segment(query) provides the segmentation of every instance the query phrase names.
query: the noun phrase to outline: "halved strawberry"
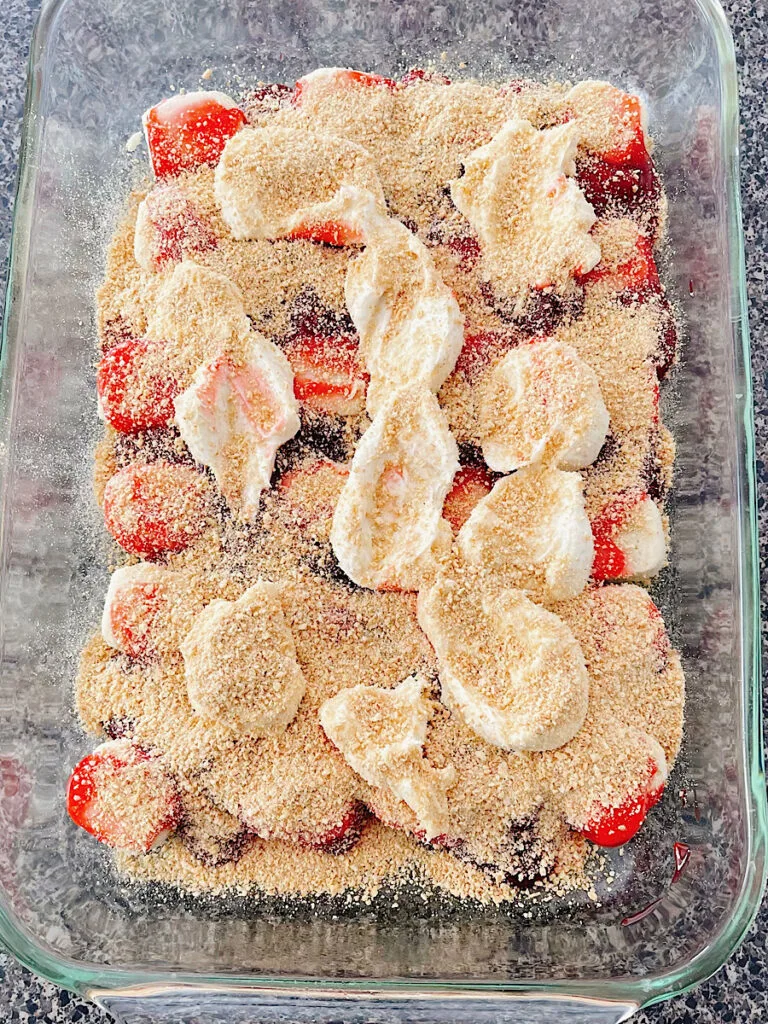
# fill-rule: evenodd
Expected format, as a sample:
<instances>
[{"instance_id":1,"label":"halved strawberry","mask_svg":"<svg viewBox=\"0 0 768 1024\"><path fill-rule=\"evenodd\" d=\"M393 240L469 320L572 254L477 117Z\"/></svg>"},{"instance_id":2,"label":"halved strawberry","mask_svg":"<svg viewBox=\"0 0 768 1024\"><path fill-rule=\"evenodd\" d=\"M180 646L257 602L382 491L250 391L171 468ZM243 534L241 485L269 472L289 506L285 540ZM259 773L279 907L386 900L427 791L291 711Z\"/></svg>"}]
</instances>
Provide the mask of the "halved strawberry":
<instances>
[{"instance_id":1,"label":"halved strawberry","mask_svg":"<svg viewBox=\"0 0 768 1024\"><path fill-rule=\"evenodd\" d=\"M114 346L104 355L97 367L96 379L99 408L106 421L119 432L132 433L167 426L174 416L174 399L181 391L179 384L171 375L163 372L159 355L163 343L140 339L130 339Z\"/></svg>"},{"instance_id":2,"label":"halved strawberry","mask_svg":"<svg viewBox=\"0 0 768 1024\"><path fill-rule=\"evenodd\" d=\"M246 124L246 116L227 95L217 92L198 91L168 98L146 111L142 118L153 170L156 177L172 176L205 164L214 165L218 162L226 142Z\"/></svg>"},{"instance_id":3,"label":"halved strawberry","mask_svg":"<svg viewBox=\"0 0 768 1024\"><path fill-rule=\"evenodd\" d=\"M332 68L318 70L309 75L297 80L291 101L294 106L300 106L308 89L315 83L333 84L336 88L358 87L367 88L385 87L389 89L396 88L397 83L393 80L377 74L371 74L351 69Z\"/></svg>"},{"instance_id":4,"label":"halved strawberry","mask_svg":"<svg viewBox=\"0 0 768 1024\"><path fill-rule=\"evenodd\" d=\"M76 764L68 783L66 799L68 813L74 822L102 842L119 849L137 853L146 853L158 847L177 826L180 815L180 804L175 786L157 761L145 751L127 739L106 742Z\"/></svg>"},{"instance_id":5,"label":"halved strawberry","mask_svg":"<svg viewBox=\"0 0 768 1024\"><path fill-rule=\"evenodd\" d=\"M319 411L337 415L351 415L361 412L364 407L368 377L358 359L358 341L352 336L296 335L285 344L285 352L294 373L294 395L298 400Z\"/></svg>"},{"instance_id":6,"label":"halved strawberry","mask_svg":"<svg viewBox=\"0 0 768 1024\"><path fill-rule=\"evenodd\" d=\"M307 240L336 247L342 247L362 244L363 236L358 227L338 221L330 221L319 223L312 223L294 228L286 237L295 240Z\"/></svg>"},{"instance_id":7,"label":"halved strawberry","mask_svg":"<svg viewBox=\"0 0 768 1024\"><path fill-rule=\"evenodd\" d=\"M644 234L638 230L633 253L629 257L614 265L607 264L602 262L587 274L579 279L585 284L599 281L607 284L618 293L621 300L627 302L639 301L643 302L662 293L661 284L653 253L652 241Z\"/></svg>"},{"instance_id":8,"label":"halved strawberry","mask_svg":"<svg viewBox=\"0 0 768 1024\"><path fill-rule=\"evenodd\" d=\"M211 225L199 214L178 183L164 182L149 192L140 208L136 226L135 245L137 256L142 266L160 270L170 263L175 263L199 253L210 251L218 247L218 238Z\"/></svg>"},{"instance_id":9,"label":"halved strawberry","mask_svg":"<svg viewBox=\"0 0 768 1024\"><path fill-rule=\"evenodd\" d=\"M616 167L624 167L628 166L640 168L649 166L650 160L643 123L643 107L639 97L616 90L613 108L607 117L613 129L614 140L609 147L600 150L599 154L606 163Z\"/></svg>"},{"instance_id":10,"label":"halved strawberry","mask_svg":"<svg viewBox=\"0 0 768 1024\"><path fill-rule=\"evenodd\" d=\"M454 369L462 374L470 384L475 383L486 370L509 350L518 346L522 339L518 333L511 329L507 331L494 330L465 333L464 343Z\"/></svg>"},{"instance_id":11,"label":"halved strawberry","mask_svg":"<svg viewBox=\"0 0 768 1024\"><path fill-rule=\"evenodd\" d=\"M299 832L294 840L301 845L324 852L339 855L347 852L359 841L363 827L368 816L366 809L363 804L356 802L348 807L342 814L339 820L320 833Z\"/></svg>"},{"instance_id":12,"label":"halved strawberry","mask_svg":"<svg viewBox=\"0 0 768 1024\"><path fill-rule=\"evenodd\" d=\"M577 181L586 198L598 216L602 216L607 212L623 212L633 216L646 212L651 222L650 227L654 232L658 220L657 205L662 190L650 156L640 167L615 165L594 154L577 160Z\"/></svg>"},{"instance_id":13,"label":"halved strawberry","mask_svg":"<svg viewBox=\"0 0 768 1024\"><path fill-rule=\"evenodd\" d=\"M132 464L112 476L105 487L103 511L107 528L118 543L129 553L152 559L162 553L183 550L204 531L208 518L210 489L206 479L197 471L184 466L160 461L144 465Z\"/></svg>"},{"instance_id":14,"label":"halved strawberry","mask_svg":"<svg viewBox=\"0 0 768 1024\"><path fill-rule=\"evenodd\" d=\"M639 830L648 812L663 797L664 781L660 781L659 767L650 756L647 765L647 776L634 793L629 796L617 807L595 807L587 824L579 830L591 842L604 847L617 847L629 841Z\"/></svg>"},{"instance_id":15,"label":"halved strawberry","mask_svg":"<svg viewBox=\"0 0 768 1024\"><path fill-rule=\"evenodd\" d=\"M306 529L312 525L332 518L339 492L349 473L348 467L324 458L320 458L301 463L283 474L277 484L277 493L289 504L291 517L302 529Z\"/></svg>"},{"instance_id":16,"label":"halved strawberry","mask_svg":"<svg viewBox=\"0 0 768 1024\"><path fill-rule=\"evenodd\" d=\"M107 643L131 657L140 658L155 652L151 634L158 617L167 604L167 593L162 581L166 571L157 566L139 563L135 565L119 568L112 574L102 617L102 635Z\"/></svg>"},{"instance_id":17,"label":"halved strawberry","mask_svg":"<svg viewBox=\"0 0 768 1024\"><path fill-rule=\"evenodd\" d=\"M662 517L656 504L647 492L639 488L619 494L592 522L594 553L592 577L595 581L655 575L666 562L666 542Z\"/></svg>"},{"instance_id":18,"label":"halved strawberry","mask_svg":"<svg viewBox=\"0 0 768 1024\"><path fill-rule=\"evenodd\" d=\"M455 535L460 530L477 504L491 491L494 481L490 473L485 467L477 465L468 465L460 468L455 475L451 489L446 496L443 508L443 516L450 523Z\"/></svg>"},{"instance_id":19,"label":"halved strawberry","mask_svg":"<svg viewBox=\"0 0 768 1024\"><path fill-rule=\"evenodd\" d=\"M423 81L435 84L447 85L451 85L451 79L439 73L418 68L410 69L400 80L399 84L405 87L416 84L418 82Z\"/></svg>"}]
</instances>

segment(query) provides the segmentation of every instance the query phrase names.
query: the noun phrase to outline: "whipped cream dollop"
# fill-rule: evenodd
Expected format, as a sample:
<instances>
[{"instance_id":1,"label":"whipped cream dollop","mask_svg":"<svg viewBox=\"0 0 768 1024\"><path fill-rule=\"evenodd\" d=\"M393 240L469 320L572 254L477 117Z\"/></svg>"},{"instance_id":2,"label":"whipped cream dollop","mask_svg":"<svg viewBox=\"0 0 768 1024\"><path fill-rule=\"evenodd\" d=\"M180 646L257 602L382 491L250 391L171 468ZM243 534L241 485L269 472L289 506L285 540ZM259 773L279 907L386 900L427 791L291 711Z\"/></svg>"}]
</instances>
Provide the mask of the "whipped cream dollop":
<instances>
[{"instance_id":1,"label":"whipped cream dollop","mask_svg":"<svg viewBox=\"0 0 768 1024\"><path fill-rule=\"evenodd\" d=\"M503 294L523 306L530 290L554 287L558 291L567 291L576 277L591 270L600 260L600 249L589 233L597 217L573 178L579 130L575 124L567 123L544 129L535 129L527 120L515 119L506 122L489 143L473 151L464 160L464 174L450 183L453 201L470 223L480 239L486 273Z\"/></svg>"},{"instance_id":2,"label":"whipped cream dollop","mask_svg":"<svg viewBox=\"0 0 768 1024\"><path fill-rule=\"evenodd\" d=\"M212 600L195 619L186 638L181 644L188 695L193 708L199 715L228 725L233 732L258 735L284 731L295 716L306 689L306 682L297 660L294 640L282 608L279 588L271 582L259 580L235 601Z\"/></svg>"},{"instance_id":3,"label":"whipped cream dollop","mask_svg":"<svg viewBox=\"0 0 768 1024\"><path fill-rule=\"evenodd\" d=\"M418 381L436 393L454 367L463 344L463 317L453 293L442 280L425 245L402 222L381 215L362 197L358 197L360 231L365 250L349 265L345 286L347 307L360 337L360 353L370 377L367 395L367 409L373 416L385 398L394 388Z\"/></svg>"},{"instance_id":4,"label":"whipped cream dollop","mask_svg":"<svg viewBox=\"0 0 768 1024\"><path fill-rule=\"evenodd\" d=\"M608 429L609 417L595 372L570 346L556 340L542 340L509 351L491 371L479 404L479 427L484 457L490 468L499 472L507 472L532 463L545 463L569 470L576 470L591 464L600 452Z\"/></svg>"},{"instance_id":5,"label":"whipped cream dollop","mask_svg":"<svg viewBox=\"0 0 768 1024\"><path fill-rule=\"evenodd\" d=\"M434 584L420 591L418 599L418 620L437 653L442 699L477 736L497 747L516 750L550 750L561 746L576 736L584 721L588 706L589 680L582 650L568 626L556 615L533 602L519 589L501 586L488 573L466 572L440 574Z\"/></svg>"},{"instance_id":6,"label":"whipped cream dollop","mask_svg":"<svg viewBox=\"0 0 768 1024\"><path fill-rule=\"evenodd\" d=\"M339 241L348 244L359 240L353 229L353 219L349 211L349 194L341 191L344 186L365 190L382 215L386 206L374 159L364 147L339 136L291 127L272 126L265 128L244 128L227 142L215 172L215 194L224 220L236 239L273 239L305 234L311 229L330 224L347 225L347 230L340 233Z\"/></svg>"},{"instance_id":7,"label":"whipped cream dollop","mask_svg":"<svg viewBox=\"0 0 768 1024\"><path fill-rule=\"evenodd\" d=\"M340 751L351 768L372 786L385 789L395 798L403 801L413 812L428 841L448 832L448 807L446 793L456 781L456 772L452 766L436 768L424 757L423 748L435 704L425 696L426 682L414 674L392 689L361 685L343 690L322 705L319 712L320 722L327 736Z\"/></svg>"},{"instance_id":8,"label":"whipped cream dollop","mask_svg":"<svg viewBox=\"0 0 768 1024\"><path fill-rule=\"evenodd\" d=\"M458 468L458 449L434 394L417 382L395 391L383 403L358 445L334 513L331 535L332 547L342 569L357 585L374 589L418 589L452 542L451 526L442 517L443 502Z\"/></svg>"},{"instance_id":9,"label":"whipped cream dollop","mask_svg":"<svg viewBox=\"0 0 768 1024\"><path fill-rule=\"evenodd\" d=\"M476 505L458 535L458 545L464 560L488 571L504 582L544 601L564 600L575 596L586 587L590 574L594 555L593 535L585 509L581 475L549 467L531 466L497 481L490 493Z\"/></svg>"},{"instance_id":10,"label":"whipped cream dollop","mask_svg":"<svg viewBox=\"0 0 768 1024\"><path fill-rule=\"evenodd\" d=\"M300 427L298 404L293 393L293 373L284 354L258 332L251 330L234 350L223 352L198 368L190 386L175 399L175 419L182 437L195 459L211 469L224 496L239 518L250 521L257 512L261 492L269 487L277 448L296 434Z\"/></svg>"}]
</instances>

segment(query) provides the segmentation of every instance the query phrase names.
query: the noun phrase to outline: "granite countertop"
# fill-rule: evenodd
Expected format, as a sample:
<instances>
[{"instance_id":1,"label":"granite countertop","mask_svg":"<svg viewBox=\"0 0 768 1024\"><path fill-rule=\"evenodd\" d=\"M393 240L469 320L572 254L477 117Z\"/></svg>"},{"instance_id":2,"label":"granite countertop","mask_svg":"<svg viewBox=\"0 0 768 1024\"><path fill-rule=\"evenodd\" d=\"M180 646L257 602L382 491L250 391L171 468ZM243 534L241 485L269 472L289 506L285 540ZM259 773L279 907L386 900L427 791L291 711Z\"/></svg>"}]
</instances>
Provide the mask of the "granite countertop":
<instances>
[{"instance_id":1,"label":"granite countertop","mask_svg":"<svg viewBox=\"0 0 768 1024\"><path fill-rule=\"evenodd\" d=\"M768 150L762 140L768 138L768 111L764 102L768 86L768 10L763 3L749 0L723 0L735 38L740 81L743 209L746 247L749 307L752 341L758 462L761 574L765 581L768 553L768 468L763 458L768 448L768 286L764 264L768 258ZM768 1020L766 973L768 969L768 906L766 902L747 939L731 960L711 979L692 992L633 1017L637 1024L741 1024ZM3 0L0 24L0 76L5 83L0 96L0 282L4 280L10 232L29 43L40 0ZM51 984L41 982L10 957L0 953L0 1022L23 1022L105 1024L111 1019L103 1012ZM768 608L763 603L763 620ZM768 602L765 587L763 601Z\"/></svg>"}]
</instances>

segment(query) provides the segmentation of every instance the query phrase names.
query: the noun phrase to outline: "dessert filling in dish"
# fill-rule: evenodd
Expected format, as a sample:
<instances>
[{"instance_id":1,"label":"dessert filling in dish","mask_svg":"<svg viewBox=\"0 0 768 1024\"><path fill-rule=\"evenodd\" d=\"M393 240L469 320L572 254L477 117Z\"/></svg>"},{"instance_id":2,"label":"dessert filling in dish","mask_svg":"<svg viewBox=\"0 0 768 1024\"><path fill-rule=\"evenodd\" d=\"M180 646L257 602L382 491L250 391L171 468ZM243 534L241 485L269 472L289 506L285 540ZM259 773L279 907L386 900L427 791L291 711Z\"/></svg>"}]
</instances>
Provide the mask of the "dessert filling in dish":
<instances>
[{"instance_id":1,"label":"dessert filling in dish","mask_svg":"<svg viewBox=\"0 0 768 1024\"><path fill-rule=\"evenodd\" d=\"M414 69L398 81L350 69L321 68L289 86L262 86L238 103L221 92L192 92L161 101L142 118L154 179L133 193L109 248L105 279L97 294L100 351L95 383L104 432L95 456L95 491L113 547L102 625L83 650L75 695L82 725L100 744L72 770L67 805L74 822L113 849L123 874L192 890L370 898L386 884L501 903L525 894L591 893L602 850L630 841L660 797L682 741L684 689L680 660L647 587L668 561L667 499L675 445L659 414L659 384L676 360L677 325L654 261L665 232L665 195L653 163L641 100L605 82L481 84Z\"/></svg>"}]
</instances>

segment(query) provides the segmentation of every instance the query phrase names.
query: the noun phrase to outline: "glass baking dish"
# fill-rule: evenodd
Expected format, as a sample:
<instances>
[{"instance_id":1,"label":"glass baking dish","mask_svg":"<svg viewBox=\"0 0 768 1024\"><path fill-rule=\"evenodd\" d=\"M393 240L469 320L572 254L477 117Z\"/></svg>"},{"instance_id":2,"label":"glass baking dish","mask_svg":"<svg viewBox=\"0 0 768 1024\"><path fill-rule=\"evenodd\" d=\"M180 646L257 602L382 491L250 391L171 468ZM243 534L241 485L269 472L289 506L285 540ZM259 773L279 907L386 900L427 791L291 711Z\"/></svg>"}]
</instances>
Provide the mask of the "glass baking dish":
<instances>
[{"instance_id":1,"label":"glass baking dish","mask_svg":"<svg viewBox=\"0 0 768 1024\"><path fill-rule=\"evenodd\" d=\"M0 714L0 937L11 952L45 977L97 999L123 1019L262 1020L623 1020L635 1009L691 986L717 969L739 942L757 910L765 874L766 808L762 756L752 411L738 186L736 85L733 47L722 9L712 0L287 0L52 0L44 5L32 51L0 380L0 464L2 471ZM204 69L214 69L207 86L235 92L256 80L288 82L321 65L349 65L392 75L432 59L455 73L485 77L606 77L644 94L668 191L671 248L666 280L687 322L684 359L665 397L665 417L677 434L678 462L672 509L673 563L657 591L685 662L690 691L683 757L661 806L636 841L615 857L617 883L600 900L535 912L530 920L496 911L380 900L364 912L343 911L330 901L312 913L277 901L230 900L222 904L132 888L110 873L108 855L67 822L62 798L68 767L87 748L71 711L71 682L79 647L98 620L107 575L88 478L95 433L93 289L102 271L104 246L122 198L145 165L124 147L145 107L178 87L195 88ZM692 857L682 878L670 887L673 839L688 844ZM660 894L656 910L635 924L621 922Z\"/></svg>"}]
</instances>

